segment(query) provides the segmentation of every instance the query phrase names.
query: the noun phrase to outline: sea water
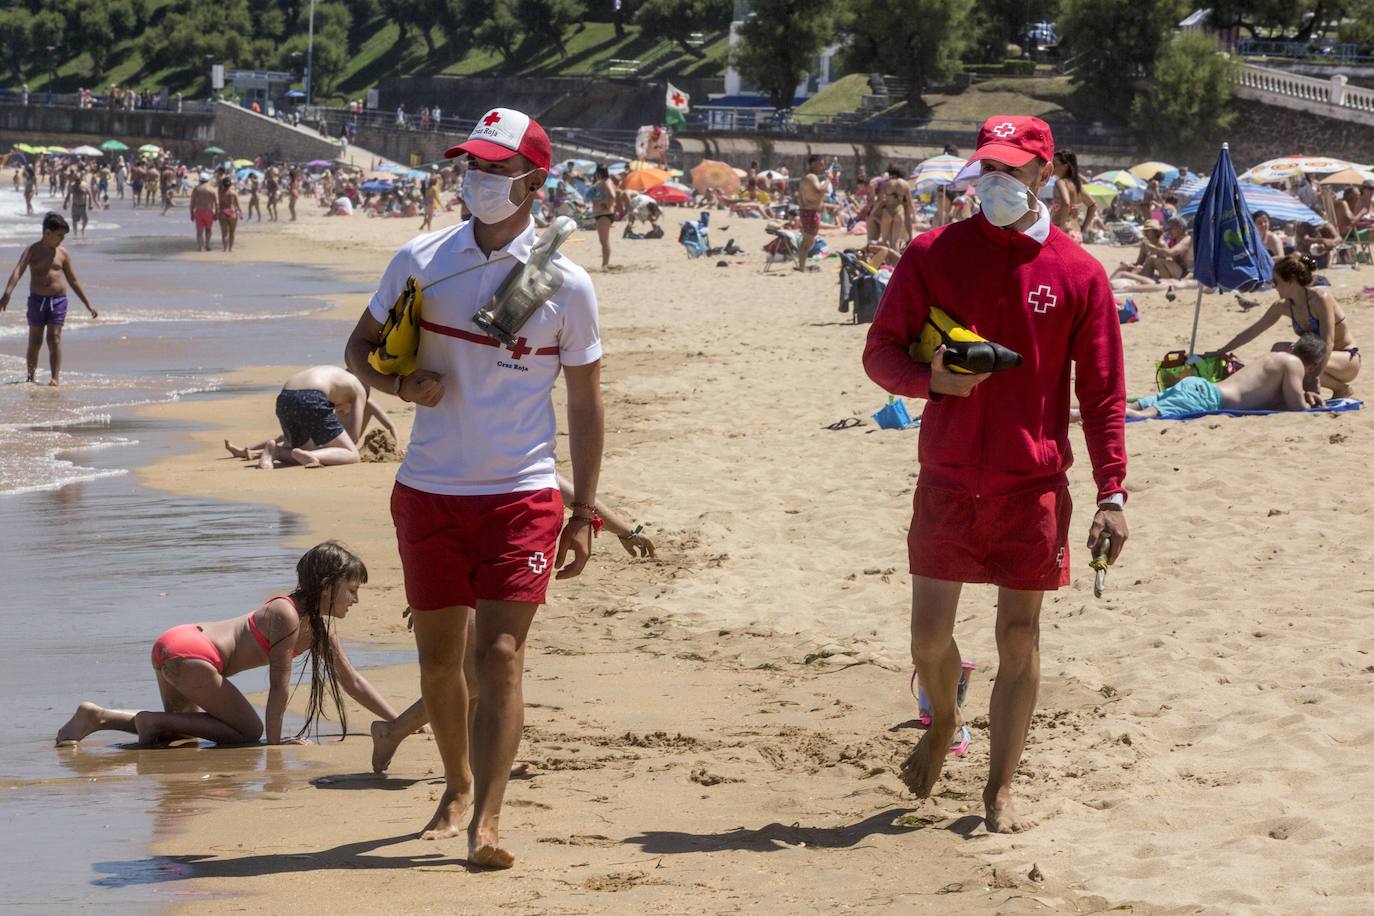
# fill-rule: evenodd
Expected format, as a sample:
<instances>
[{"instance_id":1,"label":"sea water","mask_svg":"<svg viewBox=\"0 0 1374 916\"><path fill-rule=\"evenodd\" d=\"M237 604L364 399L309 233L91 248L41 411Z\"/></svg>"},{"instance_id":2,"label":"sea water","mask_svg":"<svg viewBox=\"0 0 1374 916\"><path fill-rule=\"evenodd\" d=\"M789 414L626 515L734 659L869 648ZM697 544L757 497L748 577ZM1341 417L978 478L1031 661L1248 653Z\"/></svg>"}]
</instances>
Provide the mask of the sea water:
<instances>
[{"instance_id":1,"label":"sea water","mask_svg":"<svg viewBox=\"0 0 1374 916\"><path fill-rule=\"evenodd\" d=\"M63 341L62 386L48 389L47 352L40 354L38 386L24 382L26 275L0 318L0 692L7 714L0 744L0 901L33 912L150 910L185 894L166 861L147 856L148 841L175 831L182 817L240 794L268 790L291 768L289 749L132 751L121 733L97 733L76 749L53 748L54 733L84 698L116 708L159 708L159 699L149 659L151 643L167 626L241 614L293 584L296 552L284 545L302 530L301 520L283 510L164 495L141 485L129 471L187 447L185 423L138 417L136 406L192 398L212 418L216 399L234 393L221 379L243 365L340 363L346 325L309 318L338 294L362 289L311 267L250 262L245 255L193 254L193 231L184 206L163 217L115 199L111 211L94 211L86 237L66 241L78 277L101 316L93 322L73 294ZM3 186L0 190L0 267L7 275L26 244L39 239L42 213L55 203L40 188L33 216L25 216L22 196ZM265 668L234 678L245 692L266 689ZM273 431L271 414L243 435ZM242 223L239 238L251 237L255 227Z\"/></svg>"}]
</instances>

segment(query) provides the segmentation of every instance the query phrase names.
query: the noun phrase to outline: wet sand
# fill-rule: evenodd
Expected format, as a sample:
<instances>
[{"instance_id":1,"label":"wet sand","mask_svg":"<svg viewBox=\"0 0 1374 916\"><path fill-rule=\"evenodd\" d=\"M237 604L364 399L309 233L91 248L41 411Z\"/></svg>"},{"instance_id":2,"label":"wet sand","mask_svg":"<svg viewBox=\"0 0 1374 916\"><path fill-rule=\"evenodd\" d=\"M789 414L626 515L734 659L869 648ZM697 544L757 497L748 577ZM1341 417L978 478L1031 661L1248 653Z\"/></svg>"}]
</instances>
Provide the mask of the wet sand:
<instances>
[{"instance_id":1,"label":"wet sand","mask_svg":"<svg viewBox=\"0 0 1374 916\"><path fill-rule=\"evenodd\" d=\"M905 534L915 470L915 433L823 429L844 416L866 417L884 402L858 364L864 333L835 312L835 273L761 272L762 224L737 220L713 240L736 236L747 257L688 261L671 239L677 214L669 210L669 240L615 243L624 270L595 276L603 315L608 435L602 494L659 540L658 561L631 561L606 537L583 578L556 586L530 637L524 758L533 773L511 784L502 827L518 866L502 875L465 875L463 841L417 841L441 788L432 741L408 739L384 779L369 775L369 740L279 751L311 773L278 775L268 759L264 790L208 807L126 869L197 897L196 909L329 910L350 899L404 912L446 906L572 912L863 909L1090 912L1131 903L1134 912L1361 911L1374 891L1370 842L1346 828L1370 815L1368 768L1371 574L1363 545L1370 516L1371 413L1135 424L1129 430L1132 539L1101 603L1092 599L1084 551L1075 554L1076 582L1046 601L1041 701L1016 787L1039 828L1014 838L985 834L977 798L987 763L986 703L995 671L991 588L967 588L959 624L962 647L979 665L968 703L976 741L925 803L911 800L893 774L917 733L907 692ZM271 428L270 386L290 370L277 366L234 376L260 392L223 401L193 451L158 462L145 477L165 490L289 508L308 522L295 547L336 536L360 550L374 575L344 633L406 648L401 585L387 505L394 464L257 473L221 457L220 440ZM354 219L287 226L280 250L298 255L310 237L324 260L377 276L414 221ZM1187 342L1193 297L1140 296L1142 322L1124 327L1131 391L1150 391L1154 358ZM1204 340L1222 340L1249 321L1228 296L1204 300ZM413 664L378 671L374 681L398 705L419 691ZM1093 492L1079 433L1074 542L1085 538ZM1359 334L1362 272L1329 270ZM365 297L355 297L320 327L342 342ZM584 265L596 262L595 238L582 233L567 251ZM160 417L203 420L192 404L156 407ZM1272 333L1241 354L1255 357L1284 333ZM1112 264L1124 250L1098 250Z\"/></svg>"}]
</instances>

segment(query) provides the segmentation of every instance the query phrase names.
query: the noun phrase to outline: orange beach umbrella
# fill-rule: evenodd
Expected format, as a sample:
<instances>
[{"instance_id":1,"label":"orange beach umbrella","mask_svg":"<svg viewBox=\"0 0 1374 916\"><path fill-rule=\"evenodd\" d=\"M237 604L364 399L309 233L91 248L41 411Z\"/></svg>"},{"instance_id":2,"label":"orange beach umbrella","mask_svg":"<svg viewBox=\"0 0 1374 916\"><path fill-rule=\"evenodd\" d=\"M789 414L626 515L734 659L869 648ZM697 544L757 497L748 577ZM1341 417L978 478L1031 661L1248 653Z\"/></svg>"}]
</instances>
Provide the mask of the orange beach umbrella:
<instances>
[{"instance_id":1,"label":"orange beach umbrella","mask_svg":"<svg viewBox=\"0 0 1374 916\"><path fill-rule=\"evenodd\" d=\"M667 182L672 178L671 174L667 171L655 168L645 168L630 172L621 183L622 187L629 190L642 192Z\"/></svg>"},{"instance_id":2,"label":"orange beach umbrella","mask_svg":"<svg viewBox=\"0 0 1374 916\"><path fill-rule=\"evenodd\" d=\"M714 160L704 160L691 170L692 187L699 192L714 188L729 194L737 194L740 187L740 177L733 168L726 163Z\"/></svg>"}]
</instances>

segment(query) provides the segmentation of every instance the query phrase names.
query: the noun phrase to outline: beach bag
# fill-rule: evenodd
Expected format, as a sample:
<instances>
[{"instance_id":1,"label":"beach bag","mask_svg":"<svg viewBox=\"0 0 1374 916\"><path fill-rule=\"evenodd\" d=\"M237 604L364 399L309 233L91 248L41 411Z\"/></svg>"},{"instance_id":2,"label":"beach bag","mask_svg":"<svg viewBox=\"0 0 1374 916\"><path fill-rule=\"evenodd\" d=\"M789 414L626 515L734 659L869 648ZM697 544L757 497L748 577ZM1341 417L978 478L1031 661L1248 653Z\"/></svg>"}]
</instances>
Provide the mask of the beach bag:
<instances>
[{"instance_id":1,"label":"beach bag","mask_svg":"<svg viewBox=\"0 0 1374 916\"><path fill-rule=\"evenodd\" d=\"M911 418L903 400L890 398L889 403L871 416L881 429L894 429L901 430L920 426L920 419Z\"/></svg>"},{"instance_id":2,"label":"beach bag","mask_svg":"<svg viewBox=\"0 0 1374 916\"><path fill-rule=\"evenodd\" d=\"M683 222L680 230L678 242L685 247L690 258L697 258L707 253L708 245L700 223L694 222Z\"/></svg>"},{"instance_id":3,"label":"beach bag","mask_svg":"<svg viewBox=\"0 0 1374 916\"><path fill-rule=\"evenodd\" d=\"M1139 321L1139 309L1132 298L1127 298L1124 303L1118 306L1118 316L1120 324L1133 323Z\"/></svg>"},{"instance_id":4,"label":"beach bag","mask_svg":"<svg viewBox=\"0 0 1374 916\"><path fill-rule=\"evenodd\" d=\"M1168 351L1163 359L1156 364L1156 379L1158 388L1161 392L1171 387L1184 378L1195 376L1215 383L1223 380L1243 368L1243 364L1232 354L1225 354L1217 357L1189 356L1184 350Z\"/></svg>"}]
</instances>

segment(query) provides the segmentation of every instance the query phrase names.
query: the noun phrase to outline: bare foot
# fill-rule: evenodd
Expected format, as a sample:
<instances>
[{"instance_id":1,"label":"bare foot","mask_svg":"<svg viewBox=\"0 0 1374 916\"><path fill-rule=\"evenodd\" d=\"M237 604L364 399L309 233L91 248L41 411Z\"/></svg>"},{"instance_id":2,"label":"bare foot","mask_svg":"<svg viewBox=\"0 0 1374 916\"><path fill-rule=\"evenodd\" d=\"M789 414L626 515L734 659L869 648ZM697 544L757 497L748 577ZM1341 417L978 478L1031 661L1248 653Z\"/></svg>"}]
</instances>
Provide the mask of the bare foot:
<instances>
[{"instance_id":1,"label":"bare foot","mask_svg":"<svg viewBox=\"0 0 1374 916\"><path fill-rule=\"evenodd\" d=\"M434 816L421 833L421 839L430 840L444 839L458 836L462 831L460 823L472 800L472 793L455 793L447 788L440 800Z\"/></svg>"},{"instance_id":2,"label":"bare foot","mask_svg":"<svg viewBox=\"0 0 1374 916\"><path fill-rule=\"evenodd\" d=\"M302 467L307 468L318 468L322 467L321 463L309 452L299 448L293 448L290 453L293 460Z\"/></svg>"},{"instance_id":3,"label":"bare foot","mask_svg":"<svg viewBox=\"0 0 1374 916\"><path fill-rule=\"evenodd\" d=\"M1346 384L1333 386L1332 391L1332 395L1333 399L1344 398L1350 398L1354 396L1354 390L1353 386Z\"/></svg>"},{"instance_id":4,"label":"bare foot","mask_svg":"<svg viewBox=\"0 0 1374 916\"><path fill-rule=\"evenodd\" d=\"M82 702L73 715L58 731L56 739L56 746L71 746L76 744L92 733L102 728L101 708L90 702Z\"/></svg>"},{"instance_id":5,"label":"bare foot","mask_svg":"<svg viewBox=\"0 0 1374 916\"><path fill-rule=\"evenodd\" d=\"M48 387L59 387L59 380L56 378L52 378L48 384Z\"/></svg>"},{"instance_id":6,"label":"bare foot","mask_svg":"<svg viewBox=\"0 0 1374 916\"><path fill-rule=\"evenodd\" d=\"M272 446L269 444L264 446L261 454L258 459L258 469L265 470L273 470L275 454Z\"/></svg>"},{"instance_id":7,"label":"bare foot","mask_svg":"<svg viewBox=\"0 0 1374 916\"><path fill-rule=\"evenodd\" d=\"M469 865L482 868L499 869L509 869L514 865L515 856L500 846L497 830L493 827L469 830L469 853L467 859Z\"/></svg>"},{"instance_id":8,"label":"bare foot","mask_svg":"<svg viewBox=\"0 0 1374 916\"><path fill-rule=\"evenodd\" d=\"M401 738L394 735L389 722L379 720L372 723L370 729L371 735L374 745L372 756L372 765L374 773L382 774L386 771L400 743Z\"/></svg>"},{"instance_id":9,"label":"bare foot","mask_svg":"<svg viewBox=\"0 0 1374 916\"><path fill-rule=\"evenodd\" d=\"M901 780L917 798L928 798L941 772L955 728L938 728L933 724L925 733L903 763L900 774Z\"/></svg>"},{"instance_id":10,"label":"bare foot","mask_svg":"<svg viewBox=\"0 0 1374 916\"><path fill-rule=\"evenodd\" d=\"M232 455L237 458L245 460L250 458L248 450L243 448L232 445L228 439L224 439L224 448Z\"/></svg>"},{"instance_id":11,"label":"bare foot","mask_svg":"<svg viewBox=\"0 0 1374 916\"><path fill-rule=\"evenodd\" d=\"M985 789L984 793L985 813L985 825L989 833L1019 833L1034 827L1034 822L1018 814L1012 802L1010 789L1004 788L996 791Z\"/></svg>"}]
</instances>

